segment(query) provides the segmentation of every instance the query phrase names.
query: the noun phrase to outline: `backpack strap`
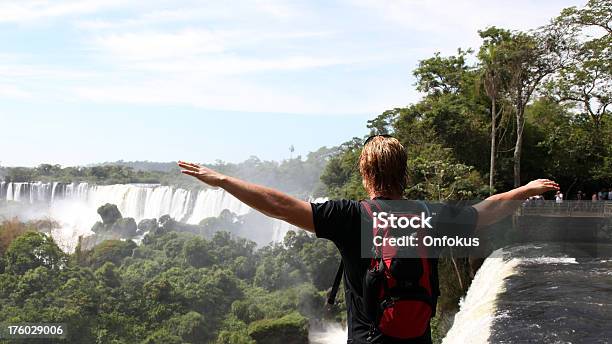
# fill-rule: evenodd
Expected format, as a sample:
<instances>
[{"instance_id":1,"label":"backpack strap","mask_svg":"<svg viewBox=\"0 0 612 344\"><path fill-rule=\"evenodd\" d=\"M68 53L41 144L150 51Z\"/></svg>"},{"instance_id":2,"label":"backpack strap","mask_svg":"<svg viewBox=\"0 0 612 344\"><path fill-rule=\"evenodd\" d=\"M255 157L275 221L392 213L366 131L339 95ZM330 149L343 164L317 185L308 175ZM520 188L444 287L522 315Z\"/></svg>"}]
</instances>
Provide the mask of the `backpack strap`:
<instances>
[{"instance_id":1,"label":"backpack strap","mask_svg":"<svg viewBox=\"0 0 612 344\"><path fill-rule=\"evenodd\" d=\"M334 281L330 290L327 297L327 304L331 306L335 304L335 301L343 275L344 269L342 260L341 260L338 267ZM367 201L363 200L359 202L364 208L369 215L372 216L372 210L370 205ZM375 201L375 206L380 209L380 205Z\"/></svg>"},{"instance_id":2,"label":"backpack strap","mask_svg":"<svg viewBox=\"0 0 612 344\"><path fill-rule=\"evenodd\" d=\"M342 259L339 264L337 272L331 289L327 297L327 304L331 306L334 305L335 301L342 277L344 271Z\"/></svg>"},{"instance_id":3,"label":"backpack strap","mask_svg":"<svg viewBox=\"0 0 612 344\"><path fill-rule=\"evenodd\" d=\"M383 210L382 206L379 203L376 199L371 199L373 200L364 200L360 201L361 206L364 208L369 217L373 219L374 217L374 213L372 207L373 204L377 209L377 211L382 212ZM382 248L378 249L373 248L374 256L372 259L372 261L371 265L374 265L376 261L382 258ZM373 230L373 235L376 235L374 228Z\"/></svg>"},{"instance_id":4,"label":"backpack strap","mask_svg":"<svg viewBox=\"0 0 612 344\"><path fill-rule=\"evenodd\" d=\"M366 211L370 217L373 217L372 205L373 205L379 210L377 211L382 211L382 208L380 204L374 199L370 200L361 200L360 203Z\"/></svg>"},{"instance_id":5,"label":"backpack strap","mask_svg":"<svg viewBox=\"0 0 612 344\"><path fill-rule=\"evenodd\" d=\"M432 302L432 313L431 317L433 318L436 314L437 300L440 295L439 283L438 268L438 258L428 258L429 267L430 271L430 284L432 292L431 298ZM426 202L420 200L416 201L422 205L426 212L427 216L431 216L431 212L429 207Z\"/></svg>"}]
</instances>

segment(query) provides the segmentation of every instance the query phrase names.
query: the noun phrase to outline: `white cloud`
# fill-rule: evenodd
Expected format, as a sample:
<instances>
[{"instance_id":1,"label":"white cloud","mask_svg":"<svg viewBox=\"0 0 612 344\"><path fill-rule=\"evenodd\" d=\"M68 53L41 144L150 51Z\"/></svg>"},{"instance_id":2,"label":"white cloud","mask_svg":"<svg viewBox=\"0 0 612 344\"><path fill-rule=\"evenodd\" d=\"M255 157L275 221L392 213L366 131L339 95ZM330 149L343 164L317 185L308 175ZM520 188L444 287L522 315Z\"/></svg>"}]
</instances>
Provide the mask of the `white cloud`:
<instances>
[{"instance_id":1,"label":"white cloud","mask_svg":"<svg viewBox=\"0 0 612 344\"><path fill-rule=\"evenodd\" d=\"M198 30L186 30L178 33L152 32L126 33L122 34L113 34L101 37L95 40L96 45L102 49L120 59L139 60L147 60L164 59L177 57L194 56L211 53L219 53L224 51L226 42L232 37L232 32L221 32Z\"/></svg>"},{"instance_id":2,"label":"white cloud","mask_svg":"<svg viewBox=\"0 0 612 344\"><path fill-rule=\"evenodd\" d=\"M246 31L208 31L191 29L174 33L166 32L135 32L120 34L113 34L101 36L94 40L93 49L100 58L105 58L127 70L146 71L150 73L200 73L204 75L236 75L244 73L263 72L277 70L298 70L354 63L358 61L356 57L325 56L290 54L256 57L239 51L247 49L256 50L258 44L263 45L308 37L323 37L329 33L315 32L276 33L268 32L254 33Z\"/></svg>"},{"instance_id":3,"label":"white cloud","mask_svg":"<svg viewBox=\"0 0 612 344\"><path fill-rule=\"evenodd\" d=\"M299 15L303 15L303 9L299 11L295 8L291 6L286 2L273 0L255 0L255 7L261 12L269 14L280 20L289 20Z\"/></svg>"},{"instance_id":4,"label":"white cloud","mask_svg":"<svg viewBox=\"0 0 612 344\"><path fill-rule=\"evenodd\" d=\"M48 92L52 86L53 97L69 102L75 98L98 103L112 103L188 105L204 108L243 111L294 112L321 112L326 107L309 98L308 94L285 91L282 86L242 78L243 74L297 71L352 63L354 59L297 48L302 40L319 40L336 34L323 30L305 31L294 27L294 23L284 24L288 30L274 28L270 21L287 21L297 14L291 7L275 1L260 1L243 8L216 5L206 8L202 6L187 10L182 8L160 9L117 18L100 16L92 17L77 16L76 28L92 30L82 32L88 38L80 48L82 65L91 67L95 74L89 76L82 67L55 66L51 63L32 64L27 61L6 63L0 60L0 75L31 87L36 97L50 99ZM47 8L45 16L94 11L95 3L90 1L89 7L54 9ZM216 29L208 20L214 20L238 24L225 29ZM189 22L204 19L201 24ZM171 28L164 27L171 22Z\"/></svg>"},{"instance_id":5,"label":"white cloud","mask_svg":"<svg viewBox=\"0 0 612 344\"><path fill-rule=\"evenodd\" d=\"M111 17L78 19L73 23L77 28L89 30L109 30L143 28L149 28L156 25L172 23L192 23L208 24L212 22L225 24L232 23L241 24L247 26L251 23L265 23L276 22L292 24L295 19L303 20L307 17L314 15L307 7L298 3L288 3L284 1L268 0L236 0L230 4L222 1L215 1L171 2L173 6L144 6L147 8L139 8L132 16L125 18L115 18ZM143 2L131 1L126 1L125 4L130 4L135 7Z\"/></svg>"},{"instance_id":6,"label":"white cloud","mask_svg":"<svg viewBox=\"0 0 612 344\"><path fill-rule=\"evenodd\" d=\"M44 37L57 44L51 52L53 59L47 59L48 47L29 43L32 54L23 58L8 60L0 57L0 76L13 86L0 89L0 97L22 97L28 95L35 99L50 97L49 92L66 100L77 98L87 102L180 105L227 110L314 113L377 112L415 100L409 69L434 52L453 53L457 47L476 47L479 42L476 30L492 25L526 29L544 24L565 5L551 2L463 0L341 0L333 5L273 0L222 2L151 0L146 2L115 0L25 0L8 2L0 0L0 22L34 23L51 18L61 18L75 30L55 41L53 25ZM74 44L67 54L62 44Z\"/></svg>"},{"instance_id":7,"label":"white cloud","mask_svg":"<svg viewBox=\"0 0 612 344\"><path fill-rule=\"evenodd\" d=\"M171 61L151 62L135 64L128 66L134 70L141 70L153 73L186 73L192 75L194 74L202 76L223 75L237 75L249 73L261 73L273 71L285 71L309 69L347 64L352 63L350 60L339 58L331 58L307 56L292 56L281 58L271 58L267 59L247 58L229 55L219 55L213 58L206 57L198 58L183 58L177 61Z\"/></svg>"},{"instance_id":8,"label":"white cloud","mask_svg":"<svg viewBox=\"0 0 612 344\"><path fill-rule=\"evenodd\" d=\"M550 13L545 13L547 8L555 8L554 12L558 13L561 6L558 2L554 5L545 1L536 2L523 0L511 1L461 0L452 1L440 0L421 1L417 0L350 0L352 4L365 7L377 12L396 25L420 31L450 34L457 30L473 30L494 24L500 26L509 25L515 28L525 29L543 24L542 19L550 19Z\"/></svg>"},{"instance_id":9,"label":"white cloud","mask_svg":"<svg viewBox=\"0 0 612 344\"><path fill-rule=\"evenodd\" d=\"M417 0L345 0L351 5L366 9L371 14L401 29L408 30L414 34L430 36L438 41L443 38L444 43L456 42L453 47L445 46L438 49L448 52L459 47L469 47L476 48L480 43L477 31L492 26L524 30L535 29L540 26L547 24L549 20L558 15L562 8L575 5L577 0L543 0L539 1L521 0L510 1L468 0L429 0L425 1Z\"/></svg>"},{"instance_id":10,"label":"white cloud","mask_svg":"<svg viewBox=\"0 0 612 344\"><path fill-rule=\"evenodd\" d=\"M123 19L105 19L97 18L77 19L74 23L77 28L95 31L106 30L115 30L141 28L149 28L157 25L175 22L176 23L195 21L204 21L212 19L219 19L231 16L231 12L226 8L216 8L208 6L206 7L187 8L165 9L154 9L145 12L139 11L139 14Z\"/></svg>"},{"instance_id":11,"label":"white cloud","mask_svg":"<svg viewBox=\"0 0 612 344\"><path fill-rule=\"evenodd\" d=\"M73 91L78 96L91 101L102 103L115 103L173 105L187 105L201 108L221 110L256 112L276 112L280 109L295 109L289 112L319 112L319 109L303 100L301 96L288 94L278 90L271 89L239 80L231 79L211 79L199 80L195 78L187 79L182 78L178 79L150 79L143 82L111 85L83 86Z\"/></svg>"},{"instance_id":12,"label":"white cloud","mask_svg":"<svg viewBox=\"0 0 612 344\"><path fill-rule=\"evenodd\" d=\"M10 78L16 81L20 80L22 81L33 80L31 81L50 79L60 80L64 81L69 80L82 80L102 75L100 72L95 71L64 67L60 67L27 63L22 63L16 62L8 63L0 61L0 78Z\"/></svg>"},{"instance_id":13,"label":"white cloud","mask_svg":"<svg viewBox=\"0 0 612 344\"><path fill-rule=\"evenodd\" d=\"M102 9L110 8L120 6L125 3L119 0L3 0L0 4L0 22L26 22L48 18L58 17L70 15L93 13Z\"/></svg>"},{"instance_id":14,"label":"white cloud","mask_svg":"<svg viewBox=\"0 0 612 344\"><path fill-rule=\"evenodd\" d=\"M12 85L6 85L0 84L0 98L3 97L13 99L32 99L32 94L29 92L25 90L18 87L16 87Z\"/></svg>"}]
</instances>

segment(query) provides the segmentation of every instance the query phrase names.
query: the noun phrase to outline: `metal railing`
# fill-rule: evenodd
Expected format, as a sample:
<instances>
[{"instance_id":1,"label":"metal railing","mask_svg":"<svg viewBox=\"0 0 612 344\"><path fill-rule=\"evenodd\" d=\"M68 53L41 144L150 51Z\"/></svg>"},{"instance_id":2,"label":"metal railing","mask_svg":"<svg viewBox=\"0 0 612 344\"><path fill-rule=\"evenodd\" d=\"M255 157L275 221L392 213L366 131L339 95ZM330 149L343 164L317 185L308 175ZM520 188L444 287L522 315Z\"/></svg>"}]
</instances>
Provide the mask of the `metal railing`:
<instances>
[{"instance_id":1,"label":"metal railing","mask_svg":"<svg viewBox=\"0 0 612 344\"><path fill-rule=\"evenodd\" d=\"M559 203L553 200L536 200L534 201L526 201L519 209L517 215L563 216L586 217L612 217L612 201L606 200L607 201L573 200L564 200L563 202Z\"/></svg>"}]
</instances>

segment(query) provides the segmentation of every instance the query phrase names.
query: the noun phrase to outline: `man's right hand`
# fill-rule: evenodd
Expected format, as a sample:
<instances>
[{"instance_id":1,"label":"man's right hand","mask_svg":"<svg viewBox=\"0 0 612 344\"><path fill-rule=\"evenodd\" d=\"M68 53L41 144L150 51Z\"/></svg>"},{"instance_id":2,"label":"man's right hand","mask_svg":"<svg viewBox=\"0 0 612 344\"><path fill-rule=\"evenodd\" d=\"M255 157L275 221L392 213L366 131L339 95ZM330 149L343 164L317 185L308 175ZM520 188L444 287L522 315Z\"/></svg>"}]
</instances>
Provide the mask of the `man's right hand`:
<instances>
[{"instance_id":1,"label":"man's right hand","mask_svg":"<svg viewBox=\"0 0 612 344\"><path fill-rule=\"evenodd\" d=\"M218 187L226 177L226 176L220 173L206 167L200 166L196 164L182 161L178 161L178 165L182 168L181 173L192 176L205 183L211 186Z\"/></svg>"},{"instance_id":2,"label":"man's right hand","mask_svg":"<svg viewBox=\"0 0 612 344\"><path fill-rule=\"evenodd\" d=\"M226 176L211 169L197 165L197 164L180 161L177 164L182 168L181 172L188 175L192 176L209 185L222 188L244 203L266 215L275 218L285 221L291 224L314 233L314 225L311 204L274 189L251 183L235 178Z\"/></svg>"},{"instance_id":3,"label":"man's right hand","mask_svg":"<svg viewBox=\"0 0 612 344\"><path fill-rule=\"evenodd\" d=\"M535 196L550 191L556 191L560 190L559 185L554 181L547 179L538 179L530 182L524 186L526 192L526 196L522 198L527 198L531 196Z\"/></svg>"}]
</instances>

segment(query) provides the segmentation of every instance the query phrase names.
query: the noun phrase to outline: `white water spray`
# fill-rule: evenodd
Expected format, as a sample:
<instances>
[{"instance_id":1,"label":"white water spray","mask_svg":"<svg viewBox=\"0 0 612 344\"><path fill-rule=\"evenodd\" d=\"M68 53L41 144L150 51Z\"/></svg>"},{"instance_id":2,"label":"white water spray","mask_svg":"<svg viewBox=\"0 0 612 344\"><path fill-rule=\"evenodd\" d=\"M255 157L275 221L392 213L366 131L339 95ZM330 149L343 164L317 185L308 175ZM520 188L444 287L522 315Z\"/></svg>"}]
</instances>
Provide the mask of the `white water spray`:
<instances>
[{"instance_id":1,"label":"white water spray","mask_svg":"<svg viewBox=\"0 0 612 344\"><path fill-rule=\"evenodd\" d=\"M30 205L31 211L8 216L18 215L25 220L40 218L50 218L60 222L60 228L51 232L54 238L62 248L68 251L74 249L79 236L87 236L93 234L90 229L96 221L100 221L97 211L98 207L107 203L115 204L124 217L132 217L138 222L143 219L158 218L164 215L169 215L176 220L190 224L197 224L205 218L217 216L226 209L238 215L246 215L252 209L221 188L208 188L197 191L186 190L181 188L151 184L132 184L94 185L86 183L14 183L0 182L0 208L4 202L10 201ZM282 221L273 220L269 241L282 241L287 232L297 228ZM309 200L313 202L325 202L324 198Z\"/></svg>"},{"instance_id":2,"label":"white water spray","mask_svg":"<svg viewBox=\"0 0 612 344\"><path fill-rule=\"evenodd\" d=\"M330 324L325 324L323 328L315 330L311 330L309 333L309 344L327 344L346 343L347 339L347 328L337 323L332 323Z\"/></svg>"},{"instance_id":3,"label":"white water spray","mask_svg":"<svg viewBox=\"0 0 612 344\"><path fill-rule=\"evenodd\" d=\"M515 273L515 267L520 263L519 259L504 260L504 250L500 249L491 254L485 261L476 274L468 291L466 296L460 301L460 311L455 315L454 324L447 334L443 341L443 344L465 343L487 343L490 335L490 330L495 317L495 304L498 294L503 292L504 282L505 278Z\"/></svg>"}]
</instances>

